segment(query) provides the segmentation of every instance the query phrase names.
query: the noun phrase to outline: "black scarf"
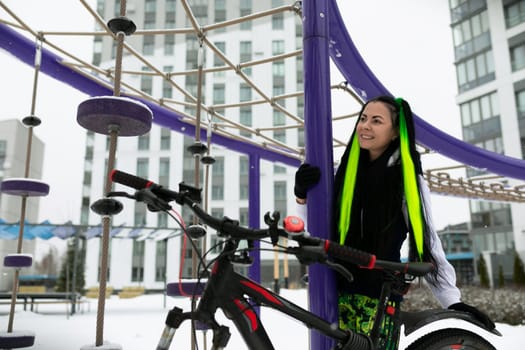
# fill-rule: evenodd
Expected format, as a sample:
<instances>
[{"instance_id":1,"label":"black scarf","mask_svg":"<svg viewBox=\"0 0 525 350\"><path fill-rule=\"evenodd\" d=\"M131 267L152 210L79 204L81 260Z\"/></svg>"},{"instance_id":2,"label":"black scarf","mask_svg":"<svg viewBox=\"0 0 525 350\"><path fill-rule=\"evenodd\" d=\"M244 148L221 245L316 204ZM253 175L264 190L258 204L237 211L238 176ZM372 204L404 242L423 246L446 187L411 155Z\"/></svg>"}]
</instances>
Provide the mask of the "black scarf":
<instances>
[{"instance_id":1,"label":"black scarf","mask_svg":"<svg viewBox=\"0 0 525 350\"><path fill-rule=\"evenodd\" d=\"M350 225L345 244L354 248L374 254L380 259L399 261L400 257L400 248L408 232L402 212L403 186L401 167L399 157L391 157L399 148L399 142L393 141L380 157L373 161L369 161L369 154L367 150L361 150L352 206ZM345 284L343 289L375 297L379 296L381 281L381 272L364 270L351 265L346 266L354 276L354 282L350 285ZM339 220L339 204L341 199L342 187L349 152L345 152L340 166L336 175L334 193L335 204L333 226L336 237L332 237L338 241L337 224ZM393 165L388 163L394 159Z\"/></svg>"}]
</instances>

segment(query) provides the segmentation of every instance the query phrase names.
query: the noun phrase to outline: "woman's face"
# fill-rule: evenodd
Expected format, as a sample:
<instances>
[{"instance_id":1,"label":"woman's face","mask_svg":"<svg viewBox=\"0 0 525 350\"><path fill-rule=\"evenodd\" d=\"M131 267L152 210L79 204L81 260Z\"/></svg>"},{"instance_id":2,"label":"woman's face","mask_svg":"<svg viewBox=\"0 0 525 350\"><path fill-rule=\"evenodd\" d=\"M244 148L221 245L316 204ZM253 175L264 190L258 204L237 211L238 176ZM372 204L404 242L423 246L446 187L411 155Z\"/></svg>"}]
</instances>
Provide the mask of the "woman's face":
<instances>
[{"instance_id":1,"label":"woman's face","mask_svg":"<svg viewBox=\"0 0 525 350\"><path fill-rule=\"evenodd\" d=\"M382 102L378 101L374 101L367 104L360 117L356 130L360 147L369 151L371 160L377 159L388 147L391 141L398 137L398 130L394 127L391 113L388 107Z\"/></svg>"}]
</instances>

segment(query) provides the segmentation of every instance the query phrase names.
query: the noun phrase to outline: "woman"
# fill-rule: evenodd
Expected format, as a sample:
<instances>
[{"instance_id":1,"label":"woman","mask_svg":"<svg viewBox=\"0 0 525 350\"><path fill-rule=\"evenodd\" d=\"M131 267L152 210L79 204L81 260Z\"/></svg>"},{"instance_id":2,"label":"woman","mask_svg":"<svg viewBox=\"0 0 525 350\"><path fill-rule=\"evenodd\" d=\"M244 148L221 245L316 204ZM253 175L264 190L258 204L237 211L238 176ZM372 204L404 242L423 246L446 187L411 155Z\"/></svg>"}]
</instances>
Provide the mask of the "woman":
<instances>
[{"instance_id":1,"label":"woman","mask_svg":"<svg viewBox=\"0 0 525 350\"><path fill-rule=\"evenodd\" d=\"M334 187L333 222L334 241L377 255L378 259L399 261L401 247L408 235L409 241L409 260L433 262L435 269L426 279L435 296L443 307L470 312L489 327L494 328L492 321L479 310L460 301L460 291L455 285L456 278L454 269L447 261L439 239L433 227L429 209L429 191L423 179L419 154L416 149L413 117L409 104L401 98L395 99L389 96L381 96L368 101L362 108L355 128L335 177ZM341 328L369 334L374 321L383 278L382 272L361 269L349 264L347 267L354 276L354 283L349 283L342 279L338 279L339 324ZM306 191L319 181L320 173L319 168L304 163L297 171L294 191L298 204L306 204ZM386 315L381 328L380 349L397 349L399 338L399 326L394 324L395 318ZM400 296L391 295L391 306L399 310Z\"/></svg>"}]
</instances>

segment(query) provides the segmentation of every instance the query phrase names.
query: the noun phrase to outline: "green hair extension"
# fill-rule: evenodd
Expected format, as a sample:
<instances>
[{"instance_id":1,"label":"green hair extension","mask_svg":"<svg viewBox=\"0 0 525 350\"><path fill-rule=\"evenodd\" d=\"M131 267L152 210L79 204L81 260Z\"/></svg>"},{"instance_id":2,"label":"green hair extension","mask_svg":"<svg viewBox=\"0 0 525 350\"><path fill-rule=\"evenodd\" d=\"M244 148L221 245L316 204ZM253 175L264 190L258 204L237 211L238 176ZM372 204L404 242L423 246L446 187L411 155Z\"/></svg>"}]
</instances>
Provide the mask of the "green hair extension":
<instances>
[{"instance_id":1,"label":"green hair extension","mask_svg":"<svg viewBox=\"0 0 525 350\"><path fill-rule=\"evenodd\" d=\"M411 225L418 255L420 260L422 260L423 252L423 227L424 227L422 215L421 201L418 189L416 173L414 163L410 152L409 141L409 137L401 98L397 98L396 101L398 104L400 109L399 116L400 140L400 146L402 169L403 174L404 188L408 211L409 220Z\"/></svg>"},{"instance_id":2,"label":"green hair extension","mask_svg":"<svg viewBox=\"0 0 525 350\"><path fill-rule=\"evenodd\" d=\"M347 235L350 224L350 218L355 185L360 152L360 148L358 138L355 132L352 140L350 151L346 167L340 206L340 211L339 222L340 244L343 245Z\"/></svg>"}]
</instances>

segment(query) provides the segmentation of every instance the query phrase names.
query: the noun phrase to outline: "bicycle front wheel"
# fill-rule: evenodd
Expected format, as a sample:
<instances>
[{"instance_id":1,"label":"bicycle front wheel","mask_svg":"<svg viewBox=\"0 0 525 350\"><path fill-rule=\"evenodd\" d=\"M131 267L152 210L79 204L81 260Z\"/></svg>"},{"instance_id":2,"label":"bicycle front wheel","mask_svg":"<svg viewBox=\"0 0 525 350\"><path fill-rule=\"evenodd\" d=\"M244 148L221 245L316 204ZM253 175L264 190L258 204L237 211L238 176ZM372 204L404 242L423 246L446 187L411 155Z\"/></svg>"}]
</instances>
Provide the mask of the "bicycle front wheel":
<instances>
[{"instance_id":1,"label":"bicycle front wheel","mask_svg":"<svg viewBox=\"0 0 525 350\"><path fill-rule=\"evenodd\" d=\"M417 340L406 348L406 350L496 350L490 343L478 335L469 331L461 329L443 329L428 334Z\"/></svg>"}]
</instances>

